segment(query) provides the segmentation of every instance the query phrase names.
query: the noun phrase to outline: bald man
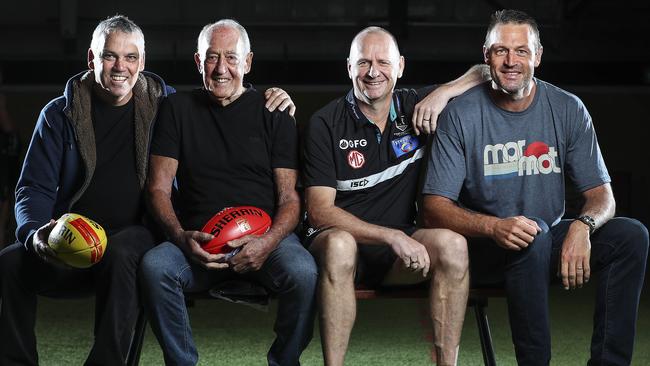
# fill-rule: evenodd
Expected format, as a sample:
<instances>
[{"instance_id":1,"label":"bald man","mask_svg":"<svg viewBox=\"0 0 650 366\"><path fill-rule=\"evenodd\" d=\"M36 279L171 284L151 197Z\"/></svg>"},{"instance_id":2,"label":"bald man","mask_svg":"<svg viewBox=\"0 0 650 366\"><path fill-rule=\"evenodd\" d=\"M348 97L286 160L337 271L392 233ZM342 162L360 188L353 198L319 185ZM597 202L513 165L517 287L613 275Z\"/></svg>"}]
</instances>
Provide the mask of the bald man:
<instances>
[{"instance_id":1,"label":"bald man","mask_svg":"<svg viewBox=\"0 0 650 366\"><path fill-rule=\"evenodd\" d=\"M442 229L418 229L415 225L418 178L426 140L421 132L431 133L435 130L437 114L448 101L488 77L484 68L475 67L459 79L441 86L429 94L431 87L420 90L394 88L404 69L404 57L400 55L396 39L387 31L378 27L369 27L360 32L352 41L347 66L353 88L347 95L332 102L313 115L306 131L304 146L304 178L308 218L305 243L313 254L320 268L318 304L320 308L321 335L325 365L342 365L356 314L355 283L370 286L409 284L430 281L430 313L434 320L435 343L439 365L455 364L468 293L468 258L465 238L451 231Z\"/></svg>"}]
</instances>

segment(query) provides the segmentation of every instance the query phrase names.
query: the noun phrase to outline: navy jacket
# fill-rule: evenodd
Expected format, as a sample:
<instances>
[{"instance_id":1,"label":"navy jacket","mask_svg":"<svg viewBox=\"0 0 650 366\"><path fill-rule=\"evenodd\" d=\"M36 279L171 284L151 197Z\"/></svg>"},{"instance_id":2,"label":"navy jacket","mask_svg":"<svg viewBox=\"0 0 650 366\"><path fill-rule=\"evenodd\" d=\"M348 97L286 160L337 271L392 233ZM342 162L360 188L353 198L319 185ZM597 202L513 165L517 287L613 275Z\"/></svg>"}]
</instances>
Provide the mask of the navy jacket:
<instances>
[{"instance_id":1,"label":"navy jacket","mask_svg":"<svg viewBox=\"0 0 650 366\"><path fill-rule=\"evenodd\" d=\"M91 96L94 83L94 75L92 71L85 71L71 78L67 83L63 95L49 102L40 113L23 165L16 189L16 198L15 211L17 226L16 234L18 241L24 244L28 250L32 250L31 239L36 230L52 219L56 219L68 211L84 192L92 178L96 162L96 151L91 114ZM147 169L149 146L154 123L160 100L175 91L155 74L142 71L133 89L133 96L135 103L135 137L136 169L140 185L144 187Z\"/></svg>"}]
</instances>

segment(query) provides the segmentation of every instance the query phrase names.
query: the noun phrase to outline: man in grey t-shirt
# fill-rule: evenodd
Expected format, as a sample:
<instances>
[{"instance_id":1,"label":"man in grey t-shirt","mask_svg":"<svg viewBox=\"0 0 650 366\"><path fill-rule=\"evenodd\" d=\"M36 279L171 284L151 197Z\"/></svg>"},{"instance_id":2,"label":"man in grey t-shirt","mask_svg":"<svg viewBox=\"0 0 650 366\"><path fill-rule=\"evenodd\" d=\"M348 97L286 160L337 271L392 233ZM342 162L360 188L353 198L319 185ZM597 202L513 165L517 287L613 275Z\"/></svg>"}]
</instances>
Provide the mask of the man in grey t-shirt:
<instances>
[{"instance_id":1,"label":"man in grey t-shirt","mask_svg":"<svg viewBox=\"0 0 650 366\"><path fill-rule=\"evenodd\" d=\"M474 239L469 242L473 277L477 280L497 273L504 281L507 294L512 335L518 363L525 365L548 365L551 357L548 306L548 289L551 276L559 274L565 289L579 288L589 280L592 271L599 272L590 365L611 364L629 365L632 357L636 317L648 250L648 231L640 222L626 218L614 218L615 204L606 167L599 149L590 115L576 96L533 77L535 68L540 64L542 51L536 21L520 11L504 10L495 13L488 29L484 46L485 62L489 65L493 81L477 86L455 100L442 112L432 148L424 190L424 219L427 226L447 228ZM573 183L585 199L579 217L573 220L561 220L564 213L565 176Z\"/></svg>"}]
</instances>

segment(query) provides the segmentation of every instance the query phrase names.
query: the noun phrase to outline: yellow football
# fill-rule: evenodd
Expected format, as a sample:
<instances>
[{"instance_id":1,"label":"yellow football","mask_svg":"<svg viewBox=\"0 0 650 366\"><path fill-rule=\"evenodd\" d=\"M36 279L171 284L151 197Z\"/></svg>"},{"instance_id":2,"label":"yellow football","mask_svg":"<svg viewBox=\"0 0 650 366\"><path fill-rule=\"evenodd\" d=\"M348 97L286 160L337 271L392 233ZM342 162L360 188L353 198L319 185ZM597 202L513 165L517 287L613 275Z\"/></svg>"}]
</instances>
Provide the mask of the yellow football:
<instances>
[{"instance_id":1,"label":"yellow football","mask_svg":"<svg viewBox=\"0 0 650 366\"><path fill-rule=\"evenodd\" d=\"M81 215L70 213L62 215L57 221L55 226L48 237L48 243L55 252L58 258L65 263L73 267L80 268L87 268L95 264L101 260L106 249L107 243L107 237L103 228L95 222Z\"/></svg>"}]
</instances>

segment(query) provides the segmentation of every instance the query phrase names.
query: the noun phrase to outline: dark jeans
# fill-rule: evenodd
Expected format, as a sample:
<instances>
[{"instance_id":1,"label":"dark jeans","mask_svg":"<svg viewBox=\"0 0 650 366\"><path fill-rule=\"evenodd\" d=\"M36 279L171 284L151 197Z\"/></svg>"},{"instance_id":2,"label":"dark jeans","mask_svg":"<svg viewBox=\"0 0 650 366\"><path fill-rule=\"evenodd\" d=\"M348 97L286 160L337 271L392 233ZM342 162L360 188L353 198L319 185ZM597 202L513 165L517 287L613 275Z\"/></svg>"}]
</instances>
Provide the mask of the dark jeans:
<instances>
[{"instance_id":1,"label":"dark jeans","mask_svg":"<svg viewBox=\"0 0 650 366\"><path fill-rule=\"evenodd\" d=\"M95 312L94 343L85 365L124 365L139 307L136 278L137 270L140 260L146 251L153 247L154 241L149 231L142 226L132 226L109 234L106 252L101 261L89 269L64 269L45 263L33 253L26 251L21 243L13 244L0 252L0 284L2 292L2 303L0 313L0 365L38 365L35 330L37 295L60 298L96 295Z\"/></svg>"},{"instance_id":2,"label":"dark jeans","mask_svg":"<svg viewBox=\"0 0 650 366\"><path fill-rule=\"evenodd\" d=\"M562 243L572 220L564 220L552 228L540 220L535 219L543 230L529 247L519 252L506 250L487 240L470 240L471 273L475 284L504 281L507 297L510 324L518 365L548 365L551 358L551 343L549 326L548 293L549 284L556 276ZM630 365L632 357L638 306L644 279L648 250L648 230L638 221L627 218L614 218L604 225L591 236L591 258L592 282L596 281L597 291L589 365Z\"/></svg>"},{"instance_id":3,"label":"dark jeans","mask_svg":"<svg viewBox=\"0 0 650 366\"><path fill-rule=\"evenodd\" d=\"M166 365L195 365L198 361L198 353L193 340L189 318L184 299L184 292L198 292L208 290L217 283L234 278L242 278L257 282L278 296L279 304L274 330L277 336L267 355L268 365L298 365L301 353L306 348L312 337L315 312L315 294L317 282L317 269L313 258L301 244L296 236L292 234L280 242L277 248L272 251L260 270L240 275L230 270L208 270L189 260L177 246L170 242L163 243L148 252L143 259L139 277L145 305L154 332L162 349Z\"/></svg>"}]
</instances>

